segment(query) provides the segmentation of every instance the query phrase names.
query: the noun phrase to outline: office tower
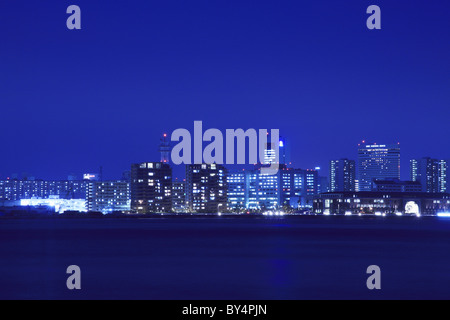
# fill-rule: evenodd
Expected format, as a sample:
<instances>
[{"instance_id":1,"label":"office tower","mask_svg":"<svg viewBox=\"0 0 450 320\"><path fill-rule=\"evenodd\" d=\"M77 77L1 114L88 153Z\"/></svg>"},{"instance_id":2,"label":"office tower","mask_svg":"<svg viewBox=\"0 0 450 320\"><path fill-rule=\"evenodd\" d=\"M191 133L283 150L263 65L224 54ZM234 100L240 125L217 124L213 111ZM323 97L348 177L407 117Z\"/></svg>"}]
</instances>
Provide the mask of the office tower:
<instances>
[{"instance_id":1,"label":"office tower","mask_svg":"<svg viewBox=\"0 0 450 320\"><path fill-rule=\"evenodd\" d=\"M337 160L330 160L330 192L343 191L356 191L355 183L356 173L356 166L354 160L344 159Z\"/></svg>"},{"instance_id":2,"label":"office tower","mask_svg":"<svg viewBox=\"0 0 450 320\"><path fill-rule=\"evenodd\" d=\"M144 214L151 213L167 213L172 211L172 169L167 163L155 162L135 164L131 165L131 211L134 213Z\"/></svg>"},{"instance_id":3,"label":"office tower","mask_svg":"<svg viewBox=\"0 0 450 320\"><path fill-rule=\"evenodd\" d=\"M281 183L280 179L281 175L281 169L276 174L272 175L263 174L260 172L258 173L257 196L259 208L263 211L267 209L276 209L282 206L281 199L281 194L280 189Z\"/></svg>"},{"instance_id":4,"label":"office tower","mask_svg":"<svg viewBox=\"0 0 450 320\"><path fill-rule=\"evenodd\" d=\"M228 200L228 209L231 211L240 211L246 208L246 173L242 169L238 171L229 171L227 175L227 186L228 190L227 194Z\"/></svg>"},{"instance_id":5,"label":"office tower","mask_svg":"<svg viewBox=\"0 0 450 320\"><path fill-rule=\"evenodd\" d=\"M422 188L422 192L437 193L442 193L447 192L448 184L448 161L444 160L433 159L428 157L426 157L419 159L412 159L410 162L410 168L411 180L420 182Z\"/></svg>"},{"instance_id":6,"label":"office tower","mask_svg":"<svg viewBox=\"0 0 450 320\"><path fill-rule=\"evenodd\" d=\"M441 172L442 179L444 179L445 192L448 193L450 193L450 160L442 160L441 163L442 167ZM443 172L445 171L446 173Z\"/></svg>"},{"instance_id":7,"label":"office tower","mask_svg":"<svg viewBox=\"0 0 450 320\"><path fill-rule=\"evenodd\" d=\"M358 145L358 169L359 191L371 191L372 187L372 181L375 179L386 179L395 178L400 179L400 144L394 144L389 145L381 144L375 144L362 142L364 143Z\"/></svg>"},{"instance_id":8,"label":"office tower","mask_svg":"<svg viewBox=\"0 0 450 320\"><path fill-rule=\"evenodd\" d=\"M163 137L160 139L161 141L159 148L160 154L161 154L161 158L160 162L164 163L168 163L170 159L170 157L169 159L171 147L170 149L170 143L168 139L167 134L163 134Z\"/></svg>"},{"instance_id":9,"label":"office tower","mask_svg":"<svg viewBox=\"0 0 450 320\"><path fill-rule=\"evenodd\" d=\"M217 164L191 164L186 166L186 204L189 211L203 213L216 213L225 212L227 209L227 184L226 177L227 173L225 168L221 165Z\"/></svg>"},{"instance_id":10,"label":"office tower","mask_svg":"<svg viewBox=\"0 0 450 320\"><path fill-rule=\"evenodd\" d=\"M317 170L309 170L288 168L285 166L280 166L280 170L276 174L272 175L262 174L260 169L246 171L245 176L245 184L246 188L245 193L245 205L247 209L254 210L270 210L279 209L284 207L288 207L296 209L300 208L312 207L313 197L321 192L321 184L324 180L319 177Z\"/></svg>"},{"instance_id":11,"label":"office tower","mask_svg":"<svg viewBox=\"0 0 450 320\"><path fill-rule=\"evenodd\" d=\"M288 207L296 209L300 207L304 207L307 201L306 198L307 191L306 184L307 178L306 176L307 170L288 168L284 168L280 171L281 177L281 184L280 193L281 203L283 207ZM313 187L309 189L319 190L319 187ZM310 175L311 171L307 174Z\"/></svg>"},{"instance_id":12,"label":"office tower","mask_svg":"<svg viewBox=\"0 0 450 320\"><path fill-rule=\"evenodd\" d=\"M246 170L245 173L246 180L245 181L245 186L246 192L245 197L246 201L245 206L246 208L251 210L255 210L259 208L258 195L258 184L259 170Z\"/></svg>"},{"instance_id":13,"label":"office tower","mask_svg":"<svg viewBox=\"0 0 450 320\"><path fill-rule=\"evenodd\" d=\"M317 170L305 169L295 169L282 166L276 175L268 175L262 174L259 170L248 175L247 190L248 190L247 203L248 208L255 207L262 210L267 209L276 209L284 207L288 207L296 209L300 207L304 208L312 206L314 196L320 193L320 185L321 181Z\"/></svg>"},{"instance_id":14,"label":"office tower","mask_svg":"<svg viewBox=\"0 0 450 320\"><path fill-rule=\"evenodd\" d=\"M126 181L118 180L116 181L95 181L89 182L86 200L86 206L89 211L101 212L105 214L116 211L127 212L130 210L130 184Z\"/></svg>"},{"instance_id":15,"label":"office tower","mask_svg":"<svg viewBox=\"0 0 450 320\"><path fill-rule=\"evenodd\" d=\"M185 181L179 181L177 180L172 182L172 207L174 212L176 212L181 213L186 212L186 192L185 188L186 184Z\"/></svg>"}]
</instances>

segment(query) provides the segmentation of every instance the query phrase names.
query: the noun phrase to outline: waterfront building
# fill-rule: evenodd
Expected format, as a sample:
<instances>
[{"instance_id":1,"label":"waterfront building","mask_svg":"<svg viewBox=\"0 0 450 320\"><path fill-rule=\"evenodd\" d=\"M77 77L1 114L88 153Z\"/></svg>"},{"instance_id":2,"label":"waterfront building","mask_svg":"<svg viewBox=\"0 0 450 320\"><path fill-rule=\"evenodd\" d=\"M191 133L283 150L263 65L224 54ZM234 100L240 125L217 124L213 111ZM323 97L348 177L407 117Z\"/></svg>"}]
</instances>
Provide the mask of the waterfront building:
<instances>
[{"instance_id":1,"label":"waterfront building","mask_svg":"<svg viewBox=\"0 0 450 320\"><path fill-rule=\"evenodd\" d=\"M131 211L134 213L144 214L153 213L167 213L172 211L172 169L167 163L155 162L144 162L146 163L133 164L131 167L131 183L130 187L131 199Z\"/></svg>"},{"instance_id":2,"label":"waterfront building","mask_svg":"<svg viewBox=\"0 0 450 320\"><path fill-rule=\"evenodd\" d=\"M226 178L227 172L223 166L218 164L190 164L186 166L186 204L188 211L196 213L219 213L227 211L227 182Z\"/></svg>"},{"instance_id":3,"label":"waterfront building","mask_svg":"<svg viewBox=\"0 0 450 320\"><path fill-rule=\"evenodd\" d=\"M448 186L448 161L444 160L433 159L428 157L418 159L412 159L410 162L410 177L412 181L417 181L421 184L423 192L436 193L442 192L447 192Z\"/></svg>"},{"instance_id":4,"label":"waterfront building","mask_svg":"<svg viewBox=\"0 0 450 320\"><path fill-rule=\"evenodd\" d=\"M354 160L344 159L337 160L330 160L330 192L341 191L356 191L355 181L356 177L356 165Z\"/></svg>"},{"instance_id":5,"label":"waterfront building","mask_svg":"<svg viewBox=\"0 0 450 320\"><path fill-rule=\"evenodd\" d=\"M126 181L118 180L114 181L93 181L88 184L86 202L87 211L93 212L91 211L101 212L105 214L118 211L123 212L130 212L130 183Z\"/></svg>"},{"instance_id":6,"label":"waterfront building","mask_svg":"<svg viewBox=\"0 0 450 320\"><path fill-rule=\"evenodd\" d=\"M386 215L409 215L413 216L430 215L435 215L450 212L450 194L444 193L403 192L332 192L321 194L315 197L313 211L318 214L331 215L331 214L344 215L354 215L367 214L379 216Z\"/></svg>"},{"instance_id":7,"label":"waterfront building","mask_svg":"<svg viewBox=\"0 0 450 320\"><path fill-rule=\"evenodd\" d=\"M364 142L358 145L358 169L359 191L371 191L373 179L388 179L395 178L400 179L400 144L387 144L366 143Z\"/></svg>"}]
</instances>

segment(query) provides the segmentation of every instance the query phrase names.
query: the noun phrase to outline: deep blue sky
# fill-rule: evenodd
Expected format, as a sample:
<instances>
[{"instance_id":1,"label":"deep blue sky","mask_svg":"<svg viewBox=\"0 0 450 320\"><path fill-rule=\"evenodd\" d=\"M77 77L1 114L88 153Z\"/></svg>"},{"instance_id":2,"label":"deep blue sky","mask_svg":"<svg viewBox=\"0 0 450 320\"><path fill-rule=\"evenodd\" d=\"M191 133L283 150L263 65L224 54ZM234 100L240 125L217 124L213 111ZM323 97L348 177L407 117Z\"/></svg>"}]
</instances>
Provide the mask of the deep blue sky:
<instances>
[{"instance_id":1,"label":"deep blue sky","mask_svg":"<svg viewBox=\"0 0 450 320\"><path fill-rule=\"evenodd\" d=\"M292 148L292 159L296 167L309 168L319 165L327 169L329 159L343 157L356 158L357 143L363 139L381 143L402 142L402 178L408 179L408 160L413 157L429 156L450 159L449 123L450 112L450 1L355 0L335 1L246 1L191 0L187 1L105 1L81 0L36 1L8 0L0 2L0 96L2 151L0 159L0 178L24 171L40 178L65 178L68 173L94 172L103 164L106 178L116 178L134 162L159 161L158 146L160 134L179 128L193 129L193 120L203 120L204 128L278 128L283 136L289 137ZM66 8L72 4L80 5L82 12L82 30L72 32L66 28ZM372 4L380 5L382 12L382 30L371 31L366 28L366 8Z\"/></svg>"}]
</instances>

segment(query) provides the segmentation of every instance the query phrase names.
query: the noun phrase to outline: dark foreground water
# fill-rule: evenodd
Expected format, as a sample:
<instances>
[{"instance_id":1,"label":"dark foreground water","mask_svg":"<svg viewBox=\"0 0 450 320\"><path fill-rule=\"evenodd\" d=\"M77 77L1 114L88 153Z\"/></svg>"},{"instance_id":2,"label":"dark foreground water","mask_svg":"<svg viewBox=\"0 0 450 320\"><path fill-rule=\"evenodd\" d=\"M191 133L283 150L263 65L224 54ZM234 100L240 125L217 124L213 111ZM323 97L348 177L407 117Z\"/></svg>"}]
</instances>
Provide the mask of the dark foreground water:
<instances>
[{"instance_id":1,"label":"dark foreground water","mask_svg":"<svg viewBox=\"0 0 450 320\"><path fill-rule=\"evenodd\" d=\"M106 219L0 220L0 299L450 299L450 220L435 218L406 218L376 219L352 217L295 217L275 219L263 218L221 218ZM81 290L69 291L66 286L66 267L76 264L82 269ZM367 267L374 264L380 266L382 290L372 292L366 288Z\"/></svg>"}]
</instances>

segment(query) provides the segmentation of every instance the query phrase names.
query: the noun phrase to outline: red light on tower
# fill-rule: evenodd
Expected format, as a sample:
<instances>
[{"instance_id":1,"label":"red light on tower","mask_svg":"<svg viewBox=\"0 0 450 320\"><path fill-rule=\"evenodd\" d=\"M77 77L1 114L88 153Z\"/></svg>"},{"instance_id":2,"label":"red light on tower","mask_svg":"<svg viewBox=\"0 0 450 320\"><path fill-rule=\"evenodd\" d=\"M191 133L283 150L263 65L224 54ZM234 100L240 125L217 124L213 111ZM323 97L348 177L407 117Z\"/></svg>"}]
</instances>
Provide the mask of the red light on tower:
<instances>
[{"instance_id":1,"label":"red light on tower","mask_svg":"<svg viewBox=\"0 0 450 320\"><path fill-rule=\"evenodd\" d=\"M161 160L160 162L164 163L168 163L169 161L170 148L170 144L167 138L167 134L165 132L163 135L163 138L160 139L161 141L159 148L159 150L161 154Z\"/></svg>"}]
</instances>

